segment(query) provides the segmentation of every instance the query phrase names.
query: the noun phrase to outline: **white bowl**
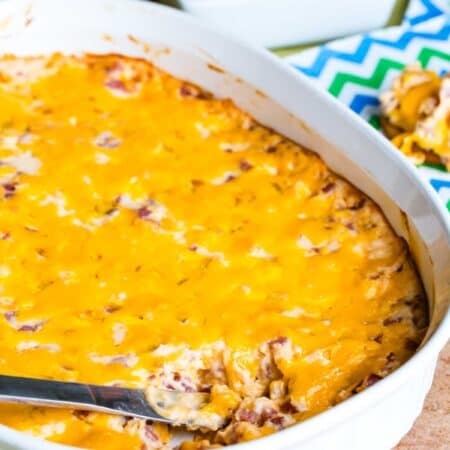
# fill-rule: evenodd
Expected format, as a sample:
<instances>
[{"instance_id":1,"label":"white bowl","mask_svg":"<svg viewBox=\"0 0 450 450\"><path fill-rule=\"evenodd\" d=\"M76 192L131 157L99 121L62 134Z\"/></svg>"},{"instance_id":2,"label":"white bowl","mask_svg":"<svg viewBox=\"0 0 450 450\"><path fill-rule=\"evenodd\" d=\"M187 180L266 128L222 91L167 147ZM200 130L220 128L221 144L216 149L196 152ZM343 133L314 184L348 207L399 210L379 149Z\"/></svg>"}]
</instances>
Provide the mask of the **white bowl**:
<instances>
[{"instance_id":1,"label":"white bowl","mask_svg":"<svg viewBox=\"0 0 450 450\"><path fill-rule=\"evenodd\" d=\"M388 21L397 0L178 0L179 5L185 10L253 44L271 47L285 46L328 39L349 34L371 30L384 26Z\"/></svg>"},{"instance_id":2,"label":"white bowl","mask_svg":"<svg viewBox=\"0 0 450 450\"><path fill-rule=\"evenodd\" d=\"M450 222L448 213L431 187L422 183L413 165L382 136L326 93L318 89L302 75L266 51L251 48L235 40L225 37L187 15L165 7L127 0L14 0L0 3L0 32L1 52L22 55L39 54L58 51L66 52L119 53L146 58L174 75L196 83L223 97L229 97L260 121L319 153L328 165L374 199L382 208L395 230L408 241L424 283L430 302L431 324L425 343L415 356L395 372L372 387L320 415L265 438L236 446L241 450L324 450L382 450L392 448L408 430L421 410L424 398L430 387L438 355L450 335ZM62 447L29 437L5 427L0 427L0 449L53 449Z\"/></svg>"}]
</instances>

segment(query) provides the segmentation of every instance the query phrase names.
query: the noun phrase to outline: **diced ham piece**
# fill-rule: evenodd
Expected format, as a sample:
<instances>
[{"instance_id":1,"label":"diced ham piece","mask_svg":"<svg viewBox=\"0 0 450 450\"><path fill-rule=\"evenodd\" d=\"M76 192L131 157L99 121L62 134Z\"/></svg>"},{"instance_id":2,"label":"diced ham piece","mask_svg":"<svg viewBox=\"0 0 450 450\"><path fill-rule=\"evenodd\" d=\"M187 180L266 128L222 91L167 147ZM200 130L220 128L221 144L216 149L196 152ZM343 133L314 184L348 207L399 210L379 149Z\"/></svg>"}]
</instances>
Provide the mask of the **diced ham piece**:
<instances>
[{"instance_id":1,"label":"diced ham piece","mask_svg":"<svg viewBox=\"0 0 450 450\"><path fill-rule=\"evenodd\" d=\"M36 332L40 330L44 324L45 324L46 320L40 319L35 319L24 322L17 322L17 311L8 311L4 313L4 317L11 326L18 331L25 332Z\"/></svg>"},{"instance_id":2,"label":"diced ham piece","mask_svg":"<svg viewBox=\"0 0 450 450\"><path fill-rule=\"evenodd\" d=\"M16 185L13 183L5 183L2 185L4 192L3 197L6 199L13 197L16 192Z\"/></svg>"},{"instance_id":3,"label":"diced ham piece","mask_svg":"<svg viewBox=\"0 0 450 450\"><path fill-rule=\"evenodd\" d=\"M125 85L123 81L118 79L107 79L104 84L105 86L115 94L119 93L123 94L128 92Z\"/></svg>"}]
</instances>

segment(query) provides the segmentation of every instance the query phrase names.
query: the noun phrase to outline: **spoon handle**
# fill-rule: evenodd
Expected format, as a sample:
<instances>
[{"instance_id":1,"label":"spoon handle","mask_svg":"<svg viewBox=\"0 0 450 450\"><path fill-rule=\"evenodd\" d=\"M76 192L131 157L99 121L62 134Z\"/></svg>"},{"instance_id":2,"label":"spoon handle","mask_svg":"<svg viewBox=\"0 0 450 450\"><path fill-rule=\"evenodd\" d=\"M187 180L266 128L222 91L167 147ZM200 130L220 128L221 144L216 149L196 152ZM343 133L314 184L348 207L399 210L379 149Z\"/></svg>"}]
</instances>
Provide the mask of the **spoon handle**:
<instances>
[{"instance_id":1,"label":"spoon handle","mask_svg":"<svg viewBox=\"0 0 450 450\"><path fill-rule=\"evenodd\" d=\"M19 403L39 406L64 408L91 411L142 418L160 422L171 423L168 419L161 416L148 404L144 391L139 389L133 389L109 386L105 386L68 382L0 375L0 402Z\"/></svg>"}]
</instances>

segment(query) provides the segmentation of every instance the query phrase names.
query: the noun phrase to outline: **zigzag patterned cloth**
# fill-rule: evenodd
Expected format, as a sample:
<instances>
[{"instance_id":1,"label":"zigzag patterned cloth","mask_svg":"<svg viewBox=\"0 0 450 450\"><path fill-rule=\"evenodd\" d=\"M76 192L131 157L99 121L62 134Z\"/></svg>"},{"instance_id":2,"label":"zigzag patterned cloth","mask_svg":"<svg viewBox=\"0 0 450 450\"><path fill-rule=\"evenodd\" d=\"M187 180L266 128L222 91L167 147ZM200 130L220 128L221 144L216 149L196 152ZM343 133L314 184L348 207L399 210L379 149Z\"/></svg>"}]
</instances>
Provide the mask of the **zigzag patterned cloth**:
<instances>
[{"instance_id":1,"label":"zigzag patterned cloth","mask_svg":"<svg viewBox=\"0 0 450 450\"><path fill-rule=\"evenodd\" d=\"M371 123L374 127L379 128L379 94L390 87L392 81L406 65L419 61L423 67L434 70L439 73L450 72L450 0L411 0L403 22L400 26L355 36L335 41L288 57L287 61L347 105L356 113ZM421 165L418 169L423 178L432 185L450 210L450 173L440 166Z\"/></svg>"}]
</instances>

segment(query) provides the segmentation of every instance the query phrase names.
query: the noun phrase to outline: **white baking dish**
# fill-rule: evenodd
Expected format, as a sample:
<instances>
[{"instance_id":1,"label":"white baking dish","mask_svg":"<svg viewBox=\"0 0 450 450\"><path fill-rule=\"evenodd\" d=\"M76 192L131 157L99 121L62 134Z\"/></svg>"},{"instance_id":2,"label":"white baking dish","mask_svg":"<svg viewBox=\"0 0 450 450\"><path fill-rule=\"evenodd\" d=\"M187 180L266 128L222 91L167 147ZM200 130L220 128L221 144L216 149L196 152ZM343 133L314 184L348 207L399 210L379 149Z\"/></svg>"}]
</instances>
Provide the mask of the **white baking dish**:
<instances>
[{"instance_id":1,"label":"white baking dish","mask_svg":"<svg viewBox=\"0 0 450 450\"><path fill-rule=\"evenodd\" d=\"M394 446L410 427L420 411L431 382L438 354L450 335L450 315L448 311L450 295L450 223L448 213L430 187L419 180L415 168L378 133L326 93L313 86L307 79L267 52L254 49L224 36L186 15L168 8L148 3L123 0L14 0L0 3L0 52L26 55L53 52L114 52L147 58L171 73L199 84L221 96L229 97L262 122L319 153L331 167L372 197L382 208L395 229L409 242L430 300L431 327L425 344L413 358L394 373L370 388L317 417L265 438L233 447L242 450L361 450L386 450ZM62 448L21 434L5 427L0 427L0 448L33 450Z\"/></svg>"},{"instance_id":2,"label":"white baking dish","mask_svg":"<svg viewBox=\"0 0 450 450\"><path fill-rule=\"evenodd\" d=\"M178 0L178 4L185 10L233 34L254 44L270 47L284 46L317 41L374 29L384 26L388 21L393 10L396 0L257 0Z\"/></svg>"}]
</instances>

